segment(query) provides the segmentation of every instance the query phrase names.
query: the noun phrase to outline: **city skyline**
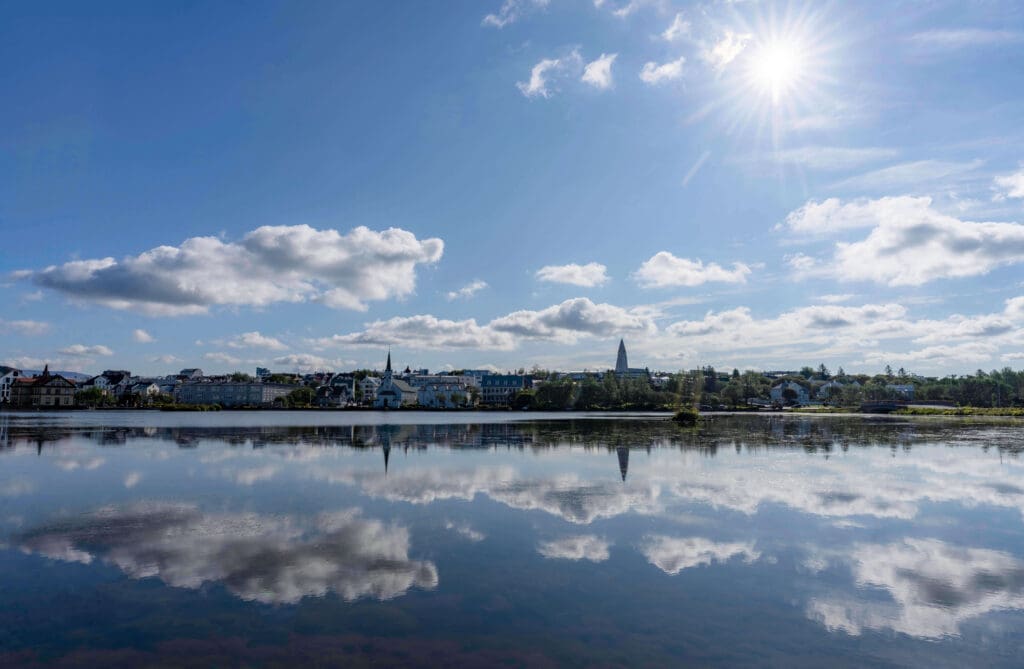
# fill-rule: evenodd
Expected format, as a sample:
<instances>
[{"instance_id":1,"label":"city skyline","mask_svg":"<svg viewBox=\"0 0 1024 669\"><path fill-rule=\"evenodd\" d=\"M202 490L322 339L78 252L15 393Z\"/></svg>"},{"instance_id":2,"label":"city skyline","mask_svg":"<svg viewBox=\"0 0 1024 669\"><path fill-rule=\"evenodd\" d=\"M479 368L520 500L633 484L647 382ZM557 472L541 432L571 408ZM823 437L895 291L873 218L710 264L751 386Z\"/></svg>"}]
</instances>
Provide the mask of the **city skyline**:
<instances>
[{"instance_id":1,"label":"city skyline","mask_svg":"<svg viewBox=\"0 0 1024 669\"><path fill-rule=\"evenodd\" d=\"M170 8L113 3L104 10L67 4L3 7L1 49L4 139L0 144L0 301L0 365L94 373L113 366L148 375L191 366L217 373L262 366L282 371L382 369L387 349L413 368L608 369L622 337L635 364L666 372L691 368L790 369L821 363L865 374L896 367L937 376L1024 364L1024 159L1018 90L1024 89L1024 7L1008 1L968 7L950 2L908 9L887 4L672 2L668 0L491 0L383 7L369 3Z\"/></svg>"}]
</instances>

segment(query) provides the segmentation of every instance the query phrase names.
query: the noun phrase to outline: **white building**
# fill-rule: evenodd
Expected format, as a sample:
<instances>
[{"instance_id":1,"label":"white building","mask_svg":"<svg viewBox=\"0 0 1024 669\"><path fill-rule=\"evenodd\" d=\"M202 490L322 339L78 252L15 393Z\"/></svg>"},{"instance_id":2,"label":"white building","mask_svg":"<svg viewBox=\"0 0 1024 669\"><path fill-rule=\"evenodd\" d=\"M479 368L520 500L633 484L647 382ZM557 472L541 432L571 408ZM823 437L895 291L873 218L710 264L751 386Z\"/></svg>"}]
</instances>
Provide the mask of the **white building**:
<instances>
[{"instance_id":1,"label":"white building","mask_svg":"<svg viewBox=\"0 0 1024 669\"><path fill-rule=\"evenodd\" d=\"M4 366L0 366L0 404L6 404L10 403L11 395L11 388L17 378L21 377L21 371L15 368Z\"/></svg>"},{"instance_id":2,"label":"white building","mask_svg":"<svg viewBox=\"0 0 1024 669\"><path fill-rule=\"evenodd\" d=\"M358 382L361 396L364 404L373 404L376 400L381 381L378 377L367 376Z\"/></svg>"},{"instance_id":3,"label":"white building","mask_svg":"<svg viewBox=\"0 0 1024 669\"><path fill-rule=\"evenodd\" d=\"M773 403L784 404L790 399L786 397L786 390L791 389L795 395L792 401L798 404L807 404L810 400L809 393L804 387L797 383L792 381L786 381L771 388L769 393Z\"/></svg>"},{"instance_id":4,"label":"white building","mask_svg":"<svg viewBox=\"0 0 1024 669\"><path fill-rule=\"evenodd\" d=\"M393 377L390 352L388 353L387 362L383 378L377 391L374 406L378 408L398 408L402 406L415 404L418 400L417 391L406 382Z\"/></svg>"},{"instance_id":5,"label":"white building","mask_svg":"<svg viewBox=\"0 0 1024 669\"><path fill-rule=\"evenodd\" d=\"M423 384L417 388L417 396L419 405L432 408L458 408L467 406L470 400L470 395L468 387L464 383L454 382L437 382Z\"/></svg>"}]
</instances>

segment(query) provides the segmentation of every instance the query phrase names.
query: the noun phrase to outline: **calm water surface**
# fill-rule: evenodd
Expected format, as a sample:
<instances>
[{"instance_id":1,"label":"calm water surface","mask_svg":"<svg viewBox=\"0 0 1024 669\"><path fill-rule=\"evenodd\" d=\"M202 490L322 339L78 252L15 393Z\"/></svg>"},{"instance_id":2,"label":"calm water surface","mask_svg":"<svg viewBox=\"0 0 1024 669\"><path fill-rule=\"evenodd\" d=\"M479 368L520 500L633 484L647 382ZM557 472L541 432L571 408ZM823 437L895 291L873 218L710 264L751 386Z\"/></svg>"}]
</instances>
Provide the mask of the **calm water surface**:
<instances>
[{"instance_id":1,"label":"calm water surface","mask_svg":"<svg viewBox=\"0 0 1024 669\"><path fill-rule=\"evenodd\" d=\"M202 414L89 412L61 414L0 414L0 664L7 666L267 665L560 666L1022 666L1024 651L1024 435L1021 422L778 416L719 416L697 430L681 430L659 416L612 417L520 414L238 413Z\"/></svg>"}]
</instances>

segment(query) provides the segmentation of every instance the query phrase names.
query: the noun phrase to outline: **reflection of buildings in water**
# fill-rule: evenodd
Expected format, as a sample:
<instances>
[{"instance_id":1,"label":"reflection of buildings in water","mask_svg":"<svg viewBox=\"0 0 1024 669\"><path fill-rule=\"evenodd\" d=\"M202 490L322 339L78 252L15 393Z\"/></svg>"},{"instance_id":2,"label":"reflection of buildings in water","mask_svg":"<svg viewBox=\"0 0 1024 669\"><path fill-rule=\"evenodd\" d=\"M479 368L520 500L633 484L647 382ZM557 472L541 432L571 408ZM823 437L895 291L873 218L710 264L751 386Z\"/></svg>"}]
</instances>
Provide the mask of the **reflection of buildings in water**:
<instances>
[{"instance_id":1,"label":"reflection of buildings in water","mask_svg":"<svg viewBox=\"0 0 1024 669\"><path fill-rule=\"evenodd\" d=\"M627 477L629 461L629 448L620 447L616 449L621 477L622 481L625 482Z\"/></svg>"},{"instance_id":2,"label":"reflection of buildings in water","mask_svg":"<svg viewBox=\"0 0 1024 669\"><path fill-rule=\"evenodd\" d=\"M0 448L7 448L11 446L8 430L9 426L9 417L4 413L0 411Z\"/></svg>"}]
</instances>

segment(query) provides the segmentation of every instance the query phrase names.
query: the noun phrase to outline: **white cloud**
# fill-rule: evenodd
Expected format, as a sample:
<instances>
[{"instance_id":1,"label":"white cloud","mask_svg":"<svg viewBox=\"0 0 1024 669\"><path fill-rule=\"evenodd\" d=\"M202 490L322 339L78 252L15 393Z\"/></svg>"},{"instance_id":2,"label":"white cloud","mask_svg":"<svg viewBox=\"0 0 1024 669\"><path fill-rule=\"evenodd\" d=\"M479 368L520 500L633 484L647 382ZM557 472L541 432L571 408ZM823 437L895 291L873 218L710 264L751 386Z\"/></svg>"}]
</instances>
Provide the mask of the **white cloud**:
<instances>
[{"instance_id":1,"label":"white cloud","mask_svg":"<svg viewBox=\"0 0 1024 669\"><path fill-rule=\"evenodd\" d=\"M514 340L509 334L495 331L488 326L481 326L473 319L458 321L443 319L428 314L394 318L366 323L364 331L317 340L319 346L346 345L379 347L397 345L418 350L428 349L457 349L510 350L516 346Z\"/></svg>"},{"instance_id":2,"label":"white cloud","mask_svg":"<svg viewBox=\"0 0 1024 669\"><path fill-rule=\"evenodd\" d=\"M606 54L602 53L600 57L585 66L581 80L585 83L602 90L610 88L613 83L612 70L612 66L618 54Z\"/></svg>"},{"instance_id":3,"label":"white cloud","mask_svg":"<svg viewBox=\"0 0 1024 669\"><path fill-rule=\"evenodd\" d=\"M652 320L644 314L605 303L596 304L587 298L574 298L539 311L521 310L491 321L489 327L497 331L531 339L552 340L570 343L584 335L603 337L650 333L656 329Z\"/></svg>"},{"instance_id":4,"label":"white cloud","mask_svg":"<svg viewBox=\"0 0 1024 669\"><path fill-rule=\"evenodd\" d=\"M836 304L849 301L856 296L852 294L826 294L818 297L819 301L831 304Z\"/></svg>"},{"instance_id":5,"label":"white cloud","mask_svg":"<svg viewBox=\"0 0 1024 669\"><path fill-rule=\"evenodd\" d=\"M276 338L267 336L262 334L258 331L254 331L240 334L230 340L226 344L228 347L237 349L244 348L260 348L277 351L285 350L289 347Z\"/></svg>"},{"instance_id":6,"label":"white cloud","mask_svg":"<svg viewBox=\"0 0 1024 669\"><path fill-rule=\"evenodd\" d=\"M431 349L452 349L513 350L522 339L572 343L585 336L604 337L652 333L657 329L650 315L641 310L629 310L606 303L597 304L586 298L574 298L541 310L519 310L480 326L474 318L461 321L440 319L432 315L398 317L366 324L363 331L314 340L312 344L319 346L368 346L379 347L396 345L418 350Z\"/></svg>"},{"instance_id":7,"label":"white cloud","mask_svg":"<svg viewBox=\"0 0 1024 669\"><path fill-rule=\"evenodd\" d=\"M644 288L691 287L710 282L745 283L747 277L751 272L751 268L742 263L734 263L731 271L715 263L704 264L700 259L694 260L676 257L670 252L663 251L656 254L646 261L641 266L632 276Z\"/></svg>"},{"instance_id":8,"label":"white cloud","mask_svg":"<svg viewBox=\"0 0 1024 669\"><path fill-rule=\"evenodd\" d=\"M754 549L754 542L737 542L719 543L700 537L677 538L659 535L647 536L641 550L650 563L671 576L685 569L719 563L726 562L735 557L741 557L747 562L753 562L760 558L760 553Z\"/></svg>"},{"instance_id":9,"label":"white cloud","mask_svg":"<svg viewBox=\"0 0 1024 669\"><path fill-rule=\"evenodd\" d=\"M274 365L281 366L300 373L309 373L317 371L331 371L354 365L356 361L333 358L328 358L311 354L300 353L298 354L290 354L278 357L273 360Z\"/></svg>"},{"instance_id":10,"label":"white cloud","mask_svg":"<svg viewBox=\"0 0 1024 669\"><path fill-rule=\"evenodd\" d=\"M140 472L136 471L132 471L126 475L123 483L125 488L132 489L142 480L143 476Z\"/></svg>"},{"instance_id":11,"label":"white cloud","mask_svg":"<svg viewBox=\"0 0 1024 669\"><path fill-rule=\"evenodd\" d=\"M678 79L682 76L683 66L685 62L685 57L680 57L679 59L661 64L660 65L652 61L644 64L639 75L640 79L646 83L652 85L658 84L667 81Z\"/></svg>"},{"instance_id":12,"label":"white cloud","mask_svg":"<svg viewBox=\"0 0 1024 669\"><path fill-rule=\"evenodd\" d=\"M705 49L701 55L703 60L719 71L723 70L740 55L752 38L752 34L744 33L737 33L731 30L725 30L721 38L709 48Z\"/></svg>"},{"instance_id":13,"label":"white cloud","mask_svg":"<svg viewBox=\"0 0 1024 669\"><path fill-rule=\"evenodd\" d=\"M0 332L5 333L14 333L27 336L38 336L46 334L50 331L50 326L48 323L31 320L21 320L9 321L0 319Z\"/></svg>"},{"instance_id":14,"label":"white cloud","mask_svg":"<svg viewBox=\"0 0 1024 669\"><path fill-rule=\"evenodd\" d=\"M595 262L591 262L583 265L573 263L565 265L552 265L546 266L537 271L535 276L538 280L546 282L561 283L585 287L593 287L605 284L611 279L606 274L607 269L605 265Z\"/></svg>"},{"instance_id":15,"label":"white cloud","mask_svg":"<svg viewBox=\"0 0 1024 669\"><path fill-rule=\"evenodd\" d=\"M135 329L132 335L134 340L139 343L151 343L156 341L152 336L152 335L145 330L141 329Z\"/></svg>"},{"instance_id":16,"label":"white cloud","mask_svg":"<svg viewBox=\"0 0 1024 669\"><path fill-rule=\"evenodd\" d=\"M181 359L174 355L170 354L164 354L150 359L150 362L165 364L170 364L175 362L179 362Z\"/></svg>"},{"instance_id":17,"label":"white cloud","mask_svg":"<svg viewBox=\"0 0 1024 669\"><path fill-rule=\"evenodd\" d=\"M243 362L241 359L224 352L208 352L203 355L203 359L213 362L229 365L238 365Z\"/></svg>"},{"instance_id":18,"label":"white cloud","mask_svg":"<svg viewBox=\"0 0 1024 669\"><path fill-rule=\"evenodd\" d=\"M498 28L502 28L517 21L527 12L533 7L544 7L549 4L549 0L508 0L504 0L498 11L487 15L482 20L481 25Z\"/></svg>"},{"instance_id":19,"label":"white cloud","mask_svg":"<svg viewBox=\"0 0 1024 669\"><path fill-rule=\"evenodd\" d=\"M534 66L531 70L531 75L528 82L517 82L517 86L524 96L529 97L538 97L549 98L552 92L548 87L548 80L553 73L560 69L564 65L561 59L543 59Z\"/></svg>"},{"instance_id":20,"label":"white cloud","mask_svg":"<svg viewBox=\"0 0 1024 669\"><path fill-rule=\"evenodd\" d=\"M118 309L132 309L156 315L202 314L217 305L261 307L280 302L320 301L331 307L366 310L366 301L408 296L415 289L417 265L436 262L442 256L444 243L439 239L420 240L408 231L392 228L379 233L361 226L343 235L333 229L319 230L306 226L263 226L246 234L240 242L226 242L214 237L192 237L176 247L162 246L136 256L73 261L30 273L33 281L43 287L61 292L74 299L94 302Z\"/></svg>"},{"instance_id":21,"label":"white cloud","mask_svg":"<svg viewBox=\"0 0 1024 669\"><path fill-rule=\"evenodd\" d=\"M100 356L109 356L113 355L113 351L109 348L103 345L93 345L73 344L57 351L64 355L77 357Z\"/></svg>"},{"instance_id":22,"label":"white cloud","mask_svg":"<svg viewBox=\"0 0 1024 669\"><path fill-rule=\"evenodd\" d=\"M999 176L994 179L994 185L1000 190L997 194L997 199L1012 198L1024 198L1024 167L1017 172L1012 174Z\"/></svg>"},{"instance_id":23,"label":"white cloud","mask_svg":"<svg viewBox=\"0 0 1024 669\"><path fill-rule=\"evenodd\" d=\"M478 292L488 287L487 282L480 280L475 280L455 291L450 291L446 294L446 298L450 301L461 299L468 299L472 297Z\"/></svg>"},{"instance_id":24,"label":"white cloud","mask_svg":"<svg viewBox=\"0 0 1024 669\"><path fill-rule=\"evenodd\" d=\"M867 237L861 241L836 243L832 260L820 264L833 278L850 281L870 281L894 286L919 285L938 279L984 275L1001 266L1024 262L1024 225L1013 223L964 221L933 209L930 198L893 197L842 204L839 200L832 199L819 203L811 202L787 216L786 226L794 232L825 234L865 227L872 228Z\"/></svg>"},{"instance_id":25,"label":"white cloud","mask_svg":"<svg viewBox=\"0 0 1024 669\"><path fill-rule=\"evenodd\" d=\"M606 540L595 535L574 535L551 541L539 543L537 550L540 554L548 559L588 560L594 562L603 562L609 558L610 543Z\"/></svg>"},{"instance_id":26,"label":"white cloud","mask_svg":"<svg viewBox=\"0 0 1024 669\"><path fill-rule=\"evenodd\" d=\"M660 35L666 41L674 41L688 34L691 27L690 22L685 20L682 13L677 13L674 17L672 24Z\"/></svg>"}]
</instances>

